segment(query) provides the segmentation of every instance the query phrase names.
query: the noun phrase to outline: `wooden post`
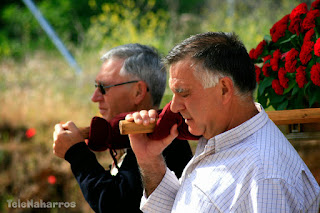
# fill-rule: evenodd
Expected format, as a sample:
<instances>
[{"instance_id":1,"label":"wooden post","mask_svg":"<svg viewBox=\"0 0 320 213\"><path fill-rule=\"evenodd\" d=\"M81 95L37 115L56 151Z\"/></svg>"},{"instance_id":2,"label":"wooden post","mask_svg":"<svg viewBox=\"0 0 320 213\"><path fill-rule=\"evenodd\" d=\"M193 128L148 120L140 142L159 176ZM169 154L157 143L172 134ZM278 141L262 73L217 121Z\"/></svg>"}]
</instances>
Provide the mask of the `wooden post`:
<instances>
[{"instance_id":1,"label":"wooden post","mask_svg":"<svg viewBox=\"0 0 320 213\"><path fill-rule=\"evenodd\" d=\"M320 123L320 108L310 108L306 109L301 109L287 110L271 111L267 111L267 113L270 119L277 125L289 124L308 123Z\"/></svg>"}]
</instances>

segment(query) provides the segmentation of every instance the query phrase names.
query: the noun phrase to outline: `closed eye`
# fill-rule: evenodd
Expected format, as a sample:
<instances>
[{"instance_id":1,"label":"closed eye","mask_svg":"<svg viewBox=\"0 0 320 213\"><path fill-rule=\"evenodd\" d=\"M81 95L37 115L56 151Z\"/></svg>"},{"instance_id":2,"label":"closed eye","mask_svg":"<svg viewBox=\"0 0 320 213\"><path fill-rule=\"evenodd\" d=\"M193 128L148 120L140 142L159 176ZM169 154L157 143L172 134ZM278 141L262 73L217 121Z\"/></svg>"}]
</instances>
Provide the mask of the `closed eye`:
<instances>
[{"instance_id":1,"label":"closed eye","mask_svg":"<svg viewBox=\"0 0 320 213\"><path fill-rule=\"evenodd\" d=\"M184 98L188 97L190 95L190 91L186 89L177 88L179 89L175 89L175 93L180 96Z\"/></svg>"},{"instance_id":2,"label":"closed eye","mask_svg":"<svg viewBox=\"0 0 320 213\"><path fill-rule=\"evenodd\" d=\"M181 97L185 98L189 96L189 93L184 93L180 94Z\"/></svg>"}]
</instances>

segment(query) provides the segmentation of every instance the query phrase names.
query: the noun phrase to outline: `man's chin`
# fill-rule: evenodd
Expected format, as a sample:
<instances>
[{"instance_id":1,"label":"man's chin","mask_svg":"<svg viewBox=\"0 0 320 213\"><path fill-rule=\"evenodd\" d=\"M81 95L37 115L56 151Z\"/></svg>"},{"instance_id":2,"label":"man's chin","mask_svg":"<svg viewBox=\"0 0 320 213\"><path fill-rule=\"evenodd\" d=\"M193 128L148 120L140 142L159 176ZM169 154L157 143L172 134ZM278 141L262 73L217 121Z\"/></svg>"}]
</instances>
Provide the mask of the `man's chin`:
<instances>
[{"instance_id":1,"label":"man's chin","mask_svg":"<svg viewBox=\"0 0 320 213\"><path fill-rule=\"evenodd\" d=\"M105 120L109 120L109 116L110 117L107 113L106 110L100 110L100 114L102 118L103 117Z\"/></svg>"},{"instance_id":2,"label":"man's chin","mask_svg":"<svg viewBox=\"0 0 320 213\"><path fill-rule=\"evenodd\" d=\"M188 131L193 135L198 136L202 136L202 132L198 130L197 129L192 127L193 126L188 126Z\"/></svg>"}]
</instances>

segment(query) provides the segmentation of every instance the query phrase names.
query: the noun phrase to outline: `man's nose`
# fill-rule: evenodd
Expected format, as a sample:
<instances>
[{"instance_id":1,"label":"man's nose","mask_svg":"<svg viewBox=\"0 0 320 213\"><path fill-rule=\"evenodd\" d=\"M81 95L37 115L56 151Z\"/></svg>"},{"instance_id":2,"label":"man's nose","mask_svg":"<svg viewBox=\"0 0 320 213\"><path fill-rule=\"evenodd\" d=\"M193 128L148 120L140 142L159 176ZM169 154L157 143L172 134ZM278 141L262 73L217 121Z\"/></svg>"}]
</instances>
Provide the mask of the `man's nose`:
<instances>
[{"instance_id":1,"label":"man's nose","mask_svg":"<svg viewBox=\"0 0 320 213\"><path fill-rule=\"evenodd\" d=\"M100 88L96 88L94 92L91 97L92 102L98 102L102 100L103 100L103 96L99 89Z\"/></svg>"},{"instance_id":2,"label":"man's nose","mask_svg":"<svg viewBox=\"0 0 320 213\"><path fill-rule=\"evenodd\" d=\"M182 109L183 111L184 106L177 96L175 95L173 95L170 107L170 110L175 113L177 113L181 111Z\"/></svg>"}]
</instances>

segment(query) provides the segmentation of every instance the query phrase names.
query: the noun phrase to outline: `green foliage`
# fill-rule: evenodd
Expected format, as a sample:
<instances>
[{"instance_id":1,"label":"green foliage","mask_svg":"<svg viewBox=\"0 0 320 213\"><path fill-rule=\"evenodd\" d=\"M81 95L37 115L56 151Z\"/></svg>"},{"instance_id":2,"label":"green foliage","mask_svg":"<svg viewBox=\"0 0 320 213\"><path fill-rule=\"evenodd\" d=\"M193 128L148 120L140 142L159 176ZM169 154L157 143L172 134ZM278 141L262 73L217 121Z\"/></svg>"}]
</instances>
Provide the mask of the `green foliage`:
<instances>
[{"instance_id":1,"label":"green foliage","mask_svg":"<svg viewBox=\"0 0 320 213\"><path fill-rule=\"evenodd\" d=\"M1 19L7 24L1 29L0 34L0 56L19 56L26 50L31 50L34 43L34 37L42 38L43 33L40 27L30 13L20 6L19 5L11 4L6 7L2 12ZM37 42L43 42L38 40Z\"/></svg>"},{"instance_id":2,"label":"green foliage","mask_svg":"<svg viewBox=\"0 0 320 213\"><path fill-rule=\"evenodd\" d=\"M35 18L25 5L19 0L14 0L10 2L6 2L0 9L0 57L20 57L31 51L38 49L49 51L56 48L48 37ZM53 28L64 43L71 49L83 41L85 33L90 24L90 16L100 13L99 6L95 9L88 6L88 0L67 1L45 0L40 1L34 1L44 17ZM102 0L95 0L97 6L101 5Z\"/></svg>"},{"instance_id":3,"label":"green foliage","mask_svg":"<svg viewBox=\"0 0 320 213\"><path fill-rule=\"evenodd\" d=\"M134 43L141 42L145 44L151 45L163 51L162 46L164 42L168 29L167 27L169 18L168 14L165 10L159 9L154 11L155 1L145 0L136 1L132 0L126 0L119 3L106 3L102 5L102 13L91 18L92 23L87 35L87 41L90 41L90 47L99 47L108 48L127 43Z\"/></svg>"},{"instance_id":4,"label":"green foliage","mask_svg":"<svg viewBox=\"0 0 320 213\"><path fill-rule=\"evenodd\" d=\"M260 0L256 1L236 1L232 4L227 1L212 1L205 7L203 12L205 19L202 23L202 31L219 31L234 32L239 35L239 36L249 50L257 45L262 40L264 35L268 34L270 29L276 20L282 17L286 14L290 13L296 3L300 1L296 0L288 1L265 1Z\"/></svg>"},{"instance_id":5,"label":"green foliage","mask_svg":"<svg viewBox=\"0 0 320 213\"><path fill-rule=\"evenodd\" d=\"M249 48L254 47L267 32L270 25L284 14L289 12L298 0L291 1L287 0L258 1L223 1L187 0L183 1L143 0L82 0L72 1L38 0L35 2L44 16L49 22L67 47L73 51L78 50L80 46L86 52L90 47L94 52L98 49L112 47L119 44L137 42L141 42L155 46L165 53L176 43L192 34L208 31L235 31ZM56 48L55 47L26 6L19 0L4 1L0 8L0 56L22 56L31 51L40 49L48 51Z\"/></svg>"}]
</instances>

